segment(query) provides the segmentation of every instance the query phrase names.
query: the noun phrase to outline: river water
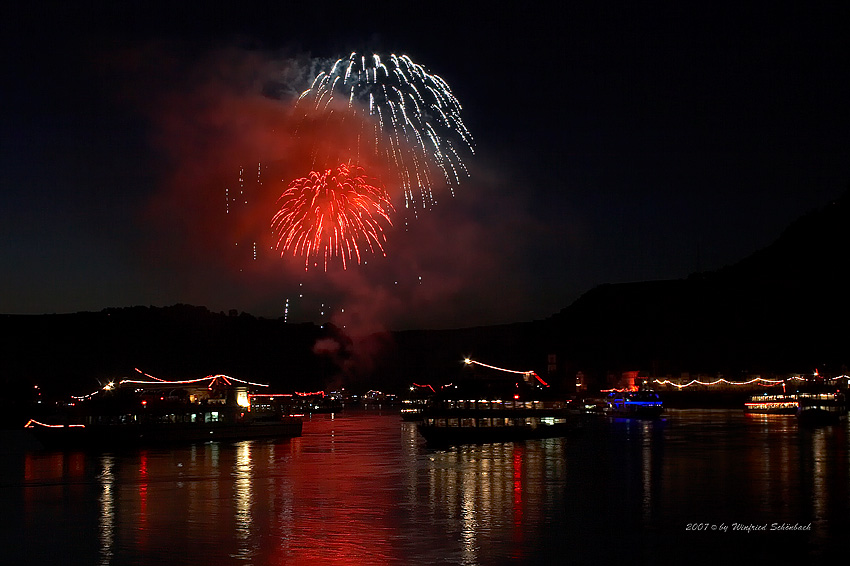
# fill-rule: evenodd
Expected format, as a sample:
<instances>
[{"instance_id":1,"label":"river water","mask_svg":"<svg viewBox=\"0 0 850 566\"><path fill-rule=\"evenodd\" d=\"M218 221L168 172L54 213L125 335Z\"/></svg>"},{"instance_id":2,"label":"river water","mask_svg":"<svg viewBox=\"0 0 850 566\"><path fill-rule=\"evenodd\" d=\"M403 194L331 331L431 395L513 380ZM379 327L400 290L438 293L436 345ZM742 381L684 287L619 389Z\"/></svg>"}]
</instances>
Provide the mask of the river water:
<instances>
[{"instance_id":1,"label":"river water","mask_svg":"<svg viewBox=\"0 0 850 566\"><path fill-rule=\"evenodd\" d=\"M806 563L846 556L850 509L850 436L847 423L821 428L799 428L794 417L749 417L732 410L671 410L658 421L600 420L565 438L432 450L425 447L413 424L402 422L395 411L352 411L306 418L301 439L200 444L176 448L99 453L35 451L24 442L5 442L0 469L0 545L3 564L188 565L575 564L633 564Z\"/></svg>"}]
</instances>

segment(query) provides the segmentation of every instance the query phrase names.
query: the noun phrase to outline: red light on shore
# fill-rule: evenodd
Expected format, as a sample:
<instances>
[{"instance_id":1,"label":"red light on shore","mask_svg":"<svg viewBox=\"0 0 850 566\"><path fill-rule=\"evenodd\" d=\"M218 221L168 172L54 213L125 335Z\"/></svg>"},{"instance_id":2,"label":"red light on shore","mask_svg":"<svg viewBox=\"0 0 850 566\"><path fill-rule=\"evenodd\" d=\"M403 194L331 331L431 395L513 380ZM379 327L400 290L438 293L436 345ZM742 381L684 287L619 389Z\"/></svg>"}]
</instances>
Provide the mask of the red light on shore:
<instances>
[{"instance_id":1,"label":"red light on shore","mask_svg":"<svg viewBox=\"0 0 850 566\"><path fill-rule=\"evenodd\" d=\"M515 400L517 400L521 397L517 394L515 394L514 397Z\"/></svg>"}]
</instances>

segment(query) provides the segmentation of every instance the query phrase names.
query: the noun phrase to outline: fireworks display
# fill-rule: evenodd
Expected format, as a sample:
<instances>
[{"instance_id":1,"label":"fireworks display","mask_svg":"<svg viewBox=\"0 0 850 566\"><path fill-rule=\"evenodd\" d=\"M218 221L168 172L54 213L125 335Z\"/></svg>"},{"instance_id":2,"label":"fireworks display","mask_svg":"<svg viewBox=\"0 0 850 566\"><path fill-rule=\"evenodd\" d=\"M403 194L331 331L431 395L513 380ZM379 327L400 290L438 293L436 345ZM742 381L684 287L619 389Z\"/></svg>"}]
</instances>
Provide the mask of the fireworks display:
<instances>
[{"instance_id":1,"label":"fireworks display","mask_svg":"<svg viewBox=\"0 0 850 566\"><path fill-rule=\"evenodd\" d=\"M461 177L469 175L460 156L465 150L474 153L472 137L461 119L461 106L446 82L437 75L432 75L405 55L391 55L384 60L378 55L369 56L353 53L348 58L337 60L328 72L321 72L298 100L298 109L306 116L312 117L340 113L355 124L358 133L347 149L347 158L361 164L377 159L395 177L384 181L403 191L405 208L430 208L436 201L434 189L437 183L445 183L453 195ZM314 159L322 160L325 156L314 155Z\"/></svg>"},{"instance_id":2,"label":"fireworks display","mask_svg":"<svg viewBox=\"0 0 850 566\"><path fill-rule=\"evenodd\" d=\"M278 200L279 210L272 219L272 225L276 238L276 246L282 257L288 251L295 255L305 255L305 269L309 268L310 262L320 260L327 271L328 262L335 257L341 258L344 270L352 260L361 263L361 247L366 248L372 253L384 253L385 236L382 225L392 225L390 215L394 210L386 190L374 185L360 166L341 164L324 172L312 171L307 177L293 180Z\"/></svg>"},{"instance_id":3,"label":"fireworks display","mask_svg":"<svg viewBox=\"0 0 850 566\"><path fill-rule=\"evenodd\" d=\"M330 261L340 259L344 270L352 262L360 263L364 252L385 254L384 226L392 226L390 214L395 213L390 197L403 195L404 207L415 214L417 209L427 209L435 204L437 191L445 186L454 195L454 189L468 173L460 154L474 151L472 138L460 116L461 106L446 82L406 56L390 55L385 61L378 55L365 56L353 53L346 59L339 59L326 71L320 72L298 99L295 108L299 121L297 134L300 144L310 155L309 175L291 182L278 200L278 210L271 222L277 251L282 255L305 256L305 267L322 264L326 272ZM366 169L380 179L372 180L365 175Z\"/></svg>"}]
</instances>

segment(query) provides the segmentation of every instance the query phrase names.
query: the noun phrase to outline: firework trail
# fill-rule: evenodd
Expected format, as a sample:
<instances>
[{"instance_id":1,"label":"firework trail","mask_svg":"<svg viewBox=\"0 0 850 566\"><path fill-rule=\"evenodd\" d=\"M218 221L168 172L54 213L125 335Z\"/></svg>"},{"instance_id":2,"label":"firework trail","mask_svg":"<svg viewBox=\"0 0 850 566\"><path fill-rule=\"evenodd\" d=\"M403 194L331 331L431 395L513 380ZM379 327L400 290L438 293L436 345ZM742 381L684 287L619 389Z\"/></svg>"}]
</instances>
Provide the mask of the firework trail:
<instances>
[{"instance_id":1,"label":"firework trail","mask_svg":"<svg viewBox=\"0 0 850 566\"><path fill-rule=\"evenodd\" d=\"M358 133L346 151L360 163L376 158L389 169L396 178L393 182L403 189L406 208L429 208L436 202L433 187L438 181L446 183L452 195L462 176L469 176L460 154L468 150L474 154L473 139L460 117L461 106L446 82L437 75L432 75L405 55L391 55L385 61L378 55L367 56L353 53L347 58L336 60L329 72L321 72L298 100L297 107L306 118L341 112L355 123Z\"/></svg>"},{"instance_id":2,"label":"firework trail","mask_svg":"<svg viewBox=\"0 0 850 566\"><path fill-rule=\"evenodd\" d=\"M305 271L309 266L311 258L322 258L326 272L328 262L335 257L340 257L344 270L352 259L361 263L361 242L372 253L379 252L385 255L383 245L385 239L382 224L392 225L390 215L394 210L385 189L373 186L361 167L342 164L333 169L328 169L323 172L313 171L307 177L294 180L278 199L280 209L272 218L272 227L277 237L276 246L282 257L288 251L305 257Z\"/></svg>"}]
</instances>

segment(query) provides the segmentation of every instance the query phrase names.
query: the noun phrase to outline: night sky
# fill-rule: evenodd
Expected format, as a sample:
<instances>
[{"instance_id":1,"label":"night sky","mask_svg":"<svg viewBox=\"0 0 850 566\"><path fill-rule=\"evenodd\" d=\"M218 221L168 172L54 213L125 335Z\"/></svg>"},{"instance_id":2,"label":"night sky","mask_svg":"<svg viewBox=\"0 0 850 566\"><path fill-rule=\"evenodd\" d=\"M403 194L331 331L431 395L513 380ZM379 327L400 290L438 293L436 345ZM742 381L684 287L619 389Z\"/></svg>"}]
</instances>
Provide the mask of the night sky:
<instances>
[{"instance_id":1,"label":"night sky","mask_svg":"<svg viewBox=\"0 0 850 566\"><path fill-rule=\"evenodd\" d=\"M401 3L385 4L290 2L99 2L75 3L34 1L2 7L2 86L0 90L1 312L34 314L182 303L281 317L289 299L288 321L333 321L355 330L460 327L536 319L552 315L597 284L678 278L732 264L773 241L790 222L842 195L850 179L850 10L806 2L660 3ZM284 258L264 245L275 201L289 180L305 174L290 113L296 96L308 87L317 70L352 51L404 54L446 80L463 106L462 117L475 140L475 154L463 156L470 173L452 198L443 189L434 208L407 220L401 212L387 234L386 257L370 257L366 264L305 270L303 258ZM264 175L245 211L228 217L225 190L234 188L242 166L246 176Z\"/></svg>"}]
</instances>

